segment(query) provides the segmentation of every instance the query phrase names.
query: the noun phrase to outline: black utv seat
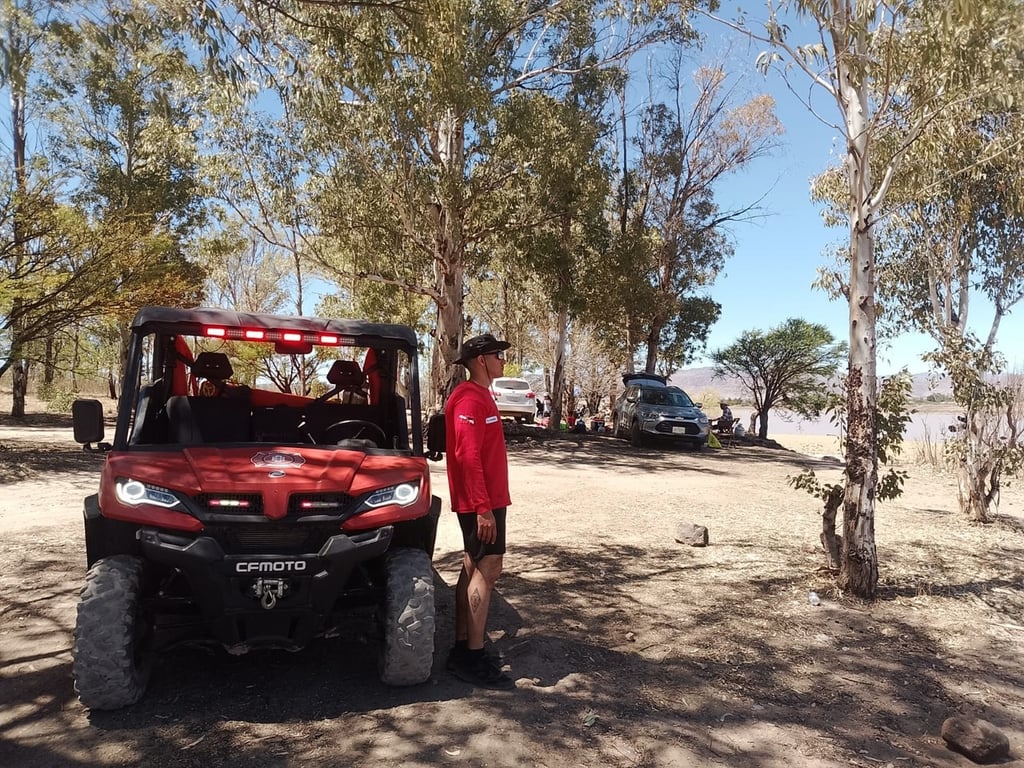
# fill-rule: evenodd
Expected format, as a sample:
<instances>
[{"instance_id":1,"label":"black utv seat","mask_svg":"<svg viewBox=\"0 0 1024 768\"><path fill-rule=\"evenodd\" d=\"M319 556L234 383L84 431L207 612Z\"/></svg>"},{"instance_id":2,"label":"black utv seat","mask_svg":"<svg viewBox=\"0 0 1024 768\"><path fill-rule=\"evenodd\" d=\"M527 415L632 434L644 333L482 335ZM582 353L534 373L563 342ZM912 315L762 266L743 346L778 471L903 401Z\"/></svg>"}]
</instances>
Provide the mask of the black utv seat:
<instances>
[{"instance_id":1,"label":"black utv seat","mask_svg":"<svg viewBox=\"0 0 1024 768\"><path fill-rule=\"evenodd\" d=\"M194 397L174 396L169 398L166 406L172 442L184 444L234 442L250 441L250 412L248 403L241 399L214 397Z\"/></svg>"},{"instance_id":2,"label":"black utv seat","mask_svg":"<svg viewBox=\"0 0 1024 768\"><path fill-rule=\"evenodd\" d=\"M208 397L175 396L168 399L166 406L171 440L176 443L186 444L232 442L243 442L251 440L251 418L248 398L227 396L216 394ZM233 370L226 355L222 353L202 352L196 358L191 367L193 374L214 384L218 394L223 393L225 381L232 376Z\"/></svg>"}]
</instances>

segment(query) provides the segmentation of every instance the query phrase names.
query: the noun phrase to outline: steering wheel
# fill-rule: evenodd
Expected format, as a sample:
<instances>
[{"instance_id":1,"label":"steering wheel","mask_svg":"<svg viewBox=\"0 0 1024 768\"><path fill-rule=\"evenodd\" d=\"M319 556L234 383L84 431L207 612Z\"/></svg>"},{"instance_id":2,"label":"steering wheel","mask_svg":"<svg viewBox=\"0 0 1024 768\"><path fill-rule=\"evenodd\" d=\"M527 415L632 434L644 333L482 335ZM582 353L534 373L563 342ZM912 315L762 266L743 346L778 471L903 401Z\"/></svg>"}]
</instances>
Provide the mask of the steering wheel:
<instances>
[{"instance_id":1,"label":"steering wheel","mask_svg":"<svg viewBox=\"0 0 1024 768\"><path fill-rule=\"evenodd\" d=\"M323 436L324 442L338 442L343 439L358 439L366 430L371 433L370 439L379 446L387 444L387 436L381 427L373 422L359 419L350 419L333 423L323 430ZM331 433L339 430L342 434L336 438L332 438ZM375 438L379 435L379 440Z\"/></svg>"}]
</instances>

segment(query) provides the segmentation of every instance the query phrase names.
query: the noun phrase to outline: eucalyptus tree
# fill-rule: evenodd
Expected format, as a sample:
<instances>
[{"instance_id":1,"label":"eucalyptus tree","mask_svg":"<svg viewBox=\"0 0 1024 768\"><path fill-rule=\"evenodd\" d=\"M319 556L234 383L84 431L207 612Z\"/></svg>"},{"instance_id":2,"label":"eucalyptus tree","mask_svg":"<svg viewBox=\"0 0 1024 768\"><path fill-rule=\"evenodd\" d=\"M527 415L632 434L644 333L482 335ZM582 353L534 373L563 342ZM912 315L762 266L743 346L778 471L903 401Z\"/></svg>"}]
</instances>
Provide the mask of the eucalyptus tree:
<instances>
[{"instance_id":1,"label":"eucalyptus tree","mask_svg":"<svg viewBox=\"0 0 1024 768\"><path fill-rule=\"evenodd\" d=\"M523 220L514 188L523 183L524 172L495 129L512 94L531 89L564 88L567 77L581 69L595 70L621 59L654 37L675 35L684 25L685 4L565 2L531 5L443 0L410 11L400 4L345 5L300 2L290 13L271 16L261 39L293 52L290 95L304 122L304 145L311 163L323 238L316 257L327 273L384 283L428 297L437 311L436 343L439 392L448 393L461 376L454 363L463 330L466 274L478 271L489 257L491 243L535 223Z\"/></svg>"},{"instance_id":2,"label":"eucalyptus tree","mask_svg":"<svg viewBox=\"0 0 1024 768\"><path fill-rule=\"evenodd\" d=\"M51 115L63 96L54 85L64 80L53 76L54 67L65 61L72 15L66 12L69 3L40 0L4 1L0 50L0 85L7 93L12 107L9 125L10 159L3 163L0 260L0 374L13 370L13 416L23 416L30 360L44 360L44 381L51 381L58 340L78 337L73 329L79 321L107 309L117 281L111 275L111 256L131 246L132 238L114 228L101 237L94 232L88 218L72 204L67 192L81 184L53 152L54 142L73 127L54 123ZM78 78L79 72L63 72L67 78Z\"/></svg>"},{"instance_id":3,"label":"eucalyptus tree","mask_svg":"<svg viewBox=\"0 0 1024 768\"><path fill-rule=\"evenodd\" d=\"M293 269L286 255L268 245L260 232L251 230L242 221L228 220L216 231L202 237L199 242L197 258L204 267L206 278L206 296L212 305L230 308L245 312L264 313L282 313L290 305L294 297L289 289L288 279Z\"/></svg>"},{"instance_id":4,"label":"eucalyptus tree","mask_svg":"<svg viewBox=\"0 0 1024 768\"><path fill-rule=\"evenodd\" d=\"M278 254L287 258L291 268L279 277L289 285L294 312L302 316L307 310L305 299L308 281L306 268L317 239L314 218L309 206L307 180L311 169L302 147L301 127L294 118L281 86L275 77L260 78L260 72L251 72L251 80L238 89L225 89L211 97L207 114L206 140L210 149L202 157L202 167L212 196L245 226L246 231L261 242L252 245L271 256Z\"/></svg>"},{"instance_id":5,"label":"eucalyptus tree","mask_svg":"<svg viewBox=\"0 0 1024 768\"><path fill-rule=\"evenodd\" d=\"M987 521L997 509L1002 475L1019 467L1024 457L1021 444L1024 427L1014 410L1018 387L1001 385L997 379L1004 363L996 348L1001 321L1024 297L1024 197L1020 179L1019 149L1024 143L1024 123L1016 110L992 106L986 111L971 110L952 131L949 125L930 127L908 158L908 166L895 189L892 210L883 225L879 262L886 279L881 288L896 323L929 333L938 346L928 357L952 378L955 402L964 409L964 427L949 442L957 458L959 500L962 511L972 520Z\"/></svg>"},{"instance_id":6,"label":"eucalyptus tree","mask_svg":"<svg viewBox=\"0 0 1024 768\"><path fill-rule=\"evenodd\" d=\"M627 306L627 322L639 328L638 338L646 346L645 371L656 372L660 356L678 367L701 345L719 314L719 307L699 293L713 283L732 251L724 227L754 215L755 202L724 211L715 201L713 193L722 180L775 149L782 128L774 114L774 99L763 94L745 101L737 97L739 77L730 79L720 67L697 67L690 89L683 79L683 55L677 50L665 75L670 98L643 109L638 144L640 155L634 178L632 209L639 230L645 232L643 257L632 264L642 269L648 289L644 294L633 293Z\"/></svg>"},{"instance_id":7,"label":"eucalyptus tree","mask_svg":"<svg viewBox=\"0 0 1024 768\"><path fill-rule=\"evenodd\" d=\"M552 393L570 392L567 398L553 397L550 425L553 430L560 424L564 405L575 408L571 390L566 381L566 359L572 322L584 315L589 294L586 287L604 259L610 243L610 232L604 212L610 189L602 137L607 130L602 115L607 94L614 78L583 69L578 58L575 73L563 93L520 96L511 99L504 118L510 123L520 122L535 129L526 133L510 127L504 133L517 143L529 183L519 213L534 224L513 234L513 244L523 268L536 274L554 324L553 356L550 361Z\"/></svg>"},{"instance_id":8,"label":"eucalyptus tree","mask_svg":"<svg viewBox=\"0 0 1024 768\"><path fill-rule=\"evenodd\" d=\"M105 264L107 283L96 295L110 324L119 329L123 345L126 322L142 304L194 304L203 291L202 273L187 251L204 218L203 190L198 181L197 116L202 99L198 73L190 58L189 43L147 8L122 0L106 3L98 14L87 7L62 28L61 56L47 63L46 89L55 97L45 115L54 127L48 143L48 163L69 179L64 194L67 203L80 213L88 229L93 256ZM119 376L120 370L109 371L112 382Z\"/></svg>"},{"instance_id":9,"label":"eucalyptus tree","mask_svg":"<svg viewBox=\"0 0 1024 768\"><path fill-rule=\"evenodd\" d=\"M12 369L13 416L23 416L28 378L28 348L41 334L36 330L41 289L40 277L49 268L48 255L41 255L31 245L53 225L47 213L51 206L51 194L45 179L36 179L32 173L28 151L30 101L35 67L38 60L47 60L55 48L51 27L60 20L59 4L45 0L2 0L2 36L0 40L0 87L7 92L10 106L8 139L10 153L3 164L1 233L3 238L0 250L0 376Z\"/></svg>"},{"instance_id":10,"label":"eucalyptus tree","mask_svg":"<svg viewBox=\"0 0 1024 768\"><path fill-rule=\"evenodd\" d=\"M964 32L975 28L980 19L1013 0L892 4L880 0L768 1L763 35L744 19L732 26L770 46L757 62L764 72L778 66L787 74L796 69L835 104L839 119L834 126L845 139L844 171L846 214L850 234L847 275L840 288L848 303L850 332L847 383L847 432L840 587L860 597L874 598L878 578L878 562L874 530L874 508L878 478L877 429L877 285L875 245L877 223L891 185L912 146L930 123L944 120L948 107L966 100L986 98L999 83L992 76L999 59L1014 60L1015 40L1001 35L985 42L985 65L961 44ZM916 38L929 54L912 60L900 55L900 43L914 39L913 31L926 27L936 34ZM810 25L811 41L801 45L784 15L790 12ZM899 135L899 142L887 146L879 143L880 134Z\"/></svg>"}]
</instances>

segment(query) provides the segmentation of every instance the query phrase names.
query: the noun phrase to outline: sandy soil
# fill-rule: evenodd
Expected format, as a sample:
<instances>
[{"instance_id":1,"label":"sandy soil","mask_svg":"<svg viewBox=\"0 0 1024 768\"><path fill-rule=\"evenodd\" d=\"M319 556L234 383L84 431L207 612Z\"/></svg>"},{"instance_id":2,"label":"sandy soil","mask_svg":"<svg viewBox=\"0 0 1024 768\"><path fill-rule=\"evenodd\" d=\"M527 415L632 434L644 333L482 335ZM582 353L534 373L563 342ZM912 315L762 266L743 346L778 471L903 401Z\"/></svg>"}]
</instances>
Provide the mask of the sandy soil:
<instances>
[{"instance_id":1,"label":"sandy soil","mask_svg":"<svg viewBox=\"0 0 1024 768\"><path fill-rule=\"evenodd\" d=\"M77 597L85 572L80 499L95 488L101 458L80 452L64 419L37 415L20 424L0 420L0 766L35 768L91 766L701 766L964 766L969 761L947 750L938 735L942 720L956 712L984 717L1008 733L1014 757L1024 756L1024 493L1016 482L1004 492L1000 519L986 526L969 526L957 513L955 483L948 477L906 458L910 479L902 499L879 506L876 527L881 570L880 599L869 605L837 594L818 547L819 513L816 500L789 488L785 479L810 465L826 478L840 477L835 437L775 435L782 448L737 445L716 451L637 449L606 436L567 436L551 440L516 439L511 445L510 551L492 610L491 638L510 666L518 688L511 692L478 691L446 675L442 666L451 636L459 537L450 513L443 517L435 555L439 622L435 674L429 683L405 690L385 689L376 680L372 648L361 635L319 641L301 653L265 652L236 657L205 650L181 650L161 658L144 701L129 710L91 714L76 701L70 677L70 648ZM695 549L675 542L673 533L682 521L708 526L711 546ZM443 462L434 466L434 492L447 497ZM812 589L823 598L817 607L807 601Z\"/></svg>"}]
</instances>

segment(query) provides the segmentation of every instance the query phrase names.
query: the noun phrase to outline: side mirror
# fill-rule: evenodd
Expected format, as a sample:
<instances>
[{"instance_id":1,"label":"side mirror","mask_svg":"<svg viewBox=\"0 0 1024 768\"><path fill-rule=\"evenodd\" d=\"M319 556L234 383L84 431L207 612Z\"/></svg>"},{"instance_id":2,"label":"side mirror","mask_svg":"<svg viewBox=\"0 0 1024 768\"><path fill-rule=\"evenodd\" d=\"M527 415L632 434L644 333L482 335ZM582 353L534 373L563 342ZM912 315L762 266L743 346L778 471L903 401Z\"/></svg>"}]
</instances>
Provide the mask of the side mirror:
<instances>
[{"instance_id":1,"label":"side mirror","mask_svg":"<svg viewBox=\"0 0 1024 768\"><path fill-rule=\"evenodd\" d=\"M436 461L440 459L445 452L446 444L446 433L445 414L442 412L429 417L427 429L427 438L426 457L431 460Z\"/></svg>"},{"instance_id":2,"label":"side mirror","mask_svg":"<svg viewBox=\"0 0 1024 768\"><path fill-rule=\"evenodd\" d=\"M698 403L694 403L694 407L698 409L702 409L703 405L703 403L701 402L696 402Z\"/></svg>"},{"instance_id":3,"label":"side mirror","mask_svg":"<svg viewBox=\"0 0 1024 768\"><path fill-rule=\"evenodd\" d=\"M99 400L91 399L77 399L72 404L72 412L74 441L85 445L86 450L90 450L90 444L99 443L104 439L103 407Z\"/></svg>"},{"instance_id":4,"label":"side mirror","mask_svg":"<svg viewBox=\"0 0 1024 768\"><path fill-rule=\"evenodd\" d=\"M632 403L636 403L638 399L636 396L628 396L625 398L626 402Z\"/></svg>"}]
</instances>

